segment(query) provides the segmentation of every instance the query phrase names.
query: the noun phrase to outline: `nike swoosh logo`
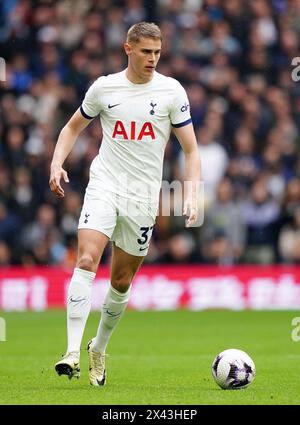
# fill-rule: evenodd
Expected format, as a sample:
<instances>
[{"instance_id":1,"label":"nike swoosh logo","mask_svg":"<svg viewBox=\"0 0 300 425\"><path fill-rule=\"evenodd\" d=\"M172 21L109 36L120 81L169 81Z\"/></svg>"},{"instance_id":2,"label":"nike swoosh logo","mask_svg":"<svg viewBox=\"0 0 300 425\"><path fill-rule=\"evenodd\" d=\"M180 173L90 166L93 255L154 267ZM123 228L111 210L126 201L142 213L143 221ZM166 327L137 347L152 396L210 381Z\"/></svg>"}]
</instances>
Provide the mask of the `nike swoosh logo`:
<instances>
[{"instance_id":1,"label":"nike swoosh logo","mask_svg":"<svg viewBox=\"0 0 300 425\"><path fill-rule=\"evenodd\" d=\"M140 248L139 251L143 251L149 248L149 244L148 246L144 248Z\"/></svg>"},{"instance_id":2,"label":"nike swoosh logo","mask_svg":"<svg viewBox=\"0 0 300 425\"><path fill-rule=\"evenodd\" d=\"M72 296L70 299L71 302L75 302L76 304L76 302L85 301L86 299L87 298L76 299L72 299Z\"/></svg>"},{"instance_id":3,"label":"nike swoosh logo","mask_svg":"<svg viewBox=\"0 0 300 425\"><path fill-rule=\"evenodd\" d=\"M107 309L106 310L105 312L111 317L115 317L115 318L120 316L122 314L120 313L116 313L112 312Z\"/></svg>"},{"instance_id":4,"label":"nike swoosh logo","mask_svg":"<svg viewBox=\"0 0 300 425\"><path fill-rule=\"evenodd\" d=\"M110 109L115 107L121 104L122 103L120 103L112 105L108 104L108 108Z\"/></svg>"}]
</instances>

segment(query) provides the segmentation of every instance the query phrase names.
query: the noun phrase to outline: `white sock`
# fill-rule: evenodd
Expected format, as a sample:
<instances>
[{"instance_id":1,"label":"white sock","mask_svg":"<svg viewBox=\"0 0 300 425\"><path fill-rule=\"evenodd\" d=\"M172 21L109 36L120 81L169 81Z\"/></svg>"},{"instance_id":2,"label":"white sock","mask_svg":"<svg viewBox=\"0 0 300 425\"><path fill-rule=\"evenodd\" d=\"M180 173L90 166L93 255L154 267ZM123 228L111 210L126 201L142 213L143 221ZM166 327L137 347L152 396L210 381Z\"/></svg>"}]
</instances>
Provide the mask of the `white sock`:
<instances>
[{"instance_id":1,"label":"white sock","mask_svg":"<svg viewBox=\"0 0 300 425\"><path fill-rule=\"evenodd\" d=\"M109 289L107 293L102 307L102 311L100 323L98 328L97 333L92 345L92 349L99 352L104 353L106 349L110 336L120 320L125 310L129 300L131 286L126 293L122 293L118 291L110 285Z\"/></svg>"},{"instance_id":2,"label":"white sock","mask_svg":"<svg viewBox=\"0 0 300 425\"><path fill-rule=\"evenodd\" d=\"M78 268L75 268L68 290L67 305L67 323L68 345L67 352L80 352L80 348L85 325L90 311L91 301L92 283L95 277L95 273Z\"/></svg>"}]
</instances>

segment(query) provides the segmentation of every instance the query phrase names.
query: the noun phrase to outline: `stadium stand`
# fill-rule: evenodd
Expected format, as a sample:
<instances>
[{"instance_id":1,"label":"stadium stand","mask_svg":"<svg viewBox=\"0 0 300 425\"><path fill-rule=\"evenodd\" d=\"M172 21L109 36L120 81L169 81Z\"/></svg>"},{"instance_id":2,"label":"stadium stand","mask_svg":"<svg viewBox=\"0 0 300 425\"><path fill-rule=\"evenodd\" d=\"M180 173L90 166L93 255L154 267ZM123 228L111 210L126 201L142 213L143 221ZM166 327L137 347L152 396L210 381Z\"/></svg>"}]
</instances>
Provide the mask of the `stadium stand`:
<instances>
[{"instance_id":1,"label":"stadium stand","mask_svg":"<svg viewBox=\"0 0 300 425\"><path fill-rule=\"evenodd\" d=\"M6 60L6 80L0 84L0 265L23 264L74 266L77 224L91 161L98 151L101 135L100 123L96 119L80 137L66 164L70 179L66 198L60 202L51 192L48 185L50 161L59 131L81 102L87 88L100 75L121 71L127 60L120 46L130 25L141 20L155 21L161 28L164 36L163 52L158 71L178 79L188 91L192 116L199 143L205 186L205 219L204 226L186 231L183 220L175 216L159 216L146 263L244 264L300 263L300 157L299 148L300 114L300 84L292 78L292 60L299 55L300 23L300 8L298 0L205 0L160 0L154 1L70 0L52 1L8 0L0 3L0 56ZM165 154L164 180L182 179L182 155L178 141L171 139ZM109 261L111 251L107 248L104 261Z\"/></svg>"}]
</instances>

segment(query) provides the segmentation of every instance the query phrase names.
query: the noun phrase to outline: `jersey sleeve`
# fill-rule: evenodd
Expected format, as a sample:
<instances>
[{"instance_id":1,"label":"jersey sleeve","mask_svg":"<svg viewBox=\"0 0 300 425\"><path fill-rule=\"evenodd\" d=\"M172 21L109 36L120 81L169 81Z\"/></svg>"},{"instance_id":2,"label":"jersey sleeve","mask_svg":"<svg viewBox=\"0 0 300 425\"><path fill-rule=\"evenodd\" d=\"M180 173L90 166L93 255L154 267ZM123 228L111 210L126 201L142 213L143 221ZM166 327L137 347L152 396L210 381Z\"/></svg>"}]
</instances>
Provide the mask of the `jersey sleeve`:
<instances>
[{"instance_id":1,"label":"jersey sleeve","mask_svg":"<svg viewBox=\"0 0 300 425\"><path fill-rule=\"evenodd\" d=\"M92 119L94 118L100 113L101 109L100 96L101 98L101 80L100 78L94 82L89 88L86 93L83 101L80 108L81 114L87 119Z\"/></svg>"},{"instance_id":2,"label":"jersey sleeve","mask_svg":"<svg viewBox=\"0 0 300 425\"><path fill-rule=\"evenodd\" d=\"M170 113L170 118L172 126L176 128L184 126L191 123L192 121L190 113L190 109L189 102L186 91L178 81L175 87L175 92L171 106Z\"/></svg>"}]
</instances>

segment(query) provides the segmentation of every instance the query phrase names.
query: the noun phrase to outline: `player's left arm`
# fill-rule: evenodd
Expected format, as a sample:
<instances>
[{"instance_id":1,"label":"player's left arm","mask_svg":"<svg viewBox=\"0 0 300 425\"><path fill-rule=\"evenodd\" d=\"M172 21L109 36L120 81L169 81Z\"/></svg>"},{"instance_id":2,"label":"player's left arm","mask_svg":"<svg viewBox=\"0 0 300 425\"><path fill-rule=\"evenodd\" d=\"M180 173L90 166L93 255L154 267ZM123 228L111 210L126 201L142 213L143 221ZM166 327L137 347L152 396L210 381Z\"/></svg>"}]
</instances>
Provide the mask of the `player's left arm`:
<instances>
[{"instance_id":1,"label":"player's left arm","mask_svg":"<svg viewBox=\"0 0 300 425\"><path fill-rule=\"evenodd\" d=\"M199 151L193 125L192 123L179 127L173 127L173 131L183 150L185 159L185 190L186 188L183 210L183 214L187 216L186 227L190 227L196 223L198 215L199 189L200 189L201 167Z\"/></svg>"}]
</instances>

